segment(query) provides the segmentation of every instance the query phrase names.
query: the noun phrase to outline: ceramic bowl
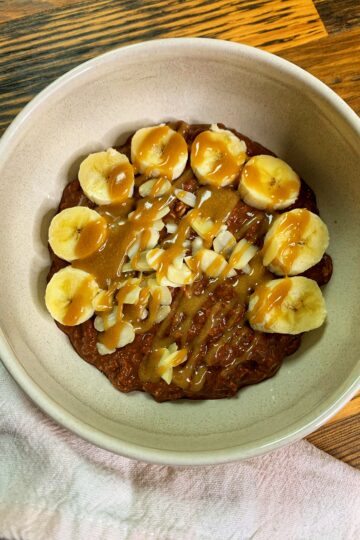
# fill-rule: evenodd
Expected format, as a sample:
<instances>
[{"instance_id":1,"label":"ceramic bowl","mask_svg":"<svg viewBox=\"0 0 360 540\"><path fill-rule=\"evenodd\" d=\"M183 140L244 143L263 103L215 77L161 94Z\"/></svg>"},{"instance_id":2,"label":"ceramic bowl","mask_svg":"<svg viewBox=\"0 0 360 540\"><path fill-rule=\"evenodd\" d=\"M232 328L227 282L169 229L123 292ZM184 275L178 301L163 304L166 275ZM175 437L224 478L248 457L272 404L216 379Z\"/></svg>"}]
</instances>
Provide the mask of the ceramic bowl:
<instances>
[{"instance_id":1,"label":"ceramic bowl","mask_svg":"<svg viewBox=\"0 0 360 540\"><path fill-rule=\"evenodd\" d=\"M360 121L353 111L325 85L299 68L273 55L247 46L207 39L170 39L144 43L115 50L88 62L69 72L38 95L17 117L2 139L0 149L0 226L1 234L0 253L1 295L0 300L1 358L17 382L39 407L59 423L96 445L129 457L165 464L211 464L255 456L302 438L327 420L356 392L360 384L359 339L360 305L357 285L360 280L360 190L359 173ZM241 131L274 151L302 175L316 192L322 217L329 226L331 241L329 251L334 261L334 276L324 291L328 308L328 321L324 327L304 336L301 348L295 355L286 359L277 375L266 382L243 389L235 398L216 401L187 401L159 404L143 393L123 394L114 389L104 376L77 356L66 337L55 325L44 306L45 278L49 264L47 230L65 184L75 177L79 163L86 154L117 143L138 127L171 119L183 119L189 122L222 122Z\"/></svg>"}]
</instances>

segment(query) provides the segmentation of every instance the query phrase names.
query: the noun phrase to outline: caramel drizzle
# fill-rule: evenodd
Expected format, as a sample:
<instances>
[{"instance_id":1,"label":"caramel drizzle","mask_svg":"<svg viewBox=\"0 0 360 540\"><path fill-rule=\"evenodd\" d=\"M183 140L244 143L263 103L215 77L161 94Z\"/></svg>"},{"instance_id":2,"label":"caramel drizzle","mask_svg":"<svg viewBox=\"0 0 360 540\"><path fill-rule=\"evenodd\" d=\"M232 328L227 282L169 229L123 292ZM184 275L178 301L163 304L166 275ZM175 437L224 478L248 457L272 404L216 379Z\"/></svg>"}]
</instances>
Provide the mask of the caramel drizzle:
<instances>
[{"instance_id":1,"label":"caramel drizzle","mask_svg":"<svg viewBox=\"0 0 360 540\"><path fill-rule=\"evenodd\" d=\"M134 168L130 163L126 162L118 165L114 167L111 171L109 175L108 182L108 187L110 198L113 203L121 203L128 199L129 195L132 191L134 184Z\"/></svg>"},{"instance_id":2,"label":"caramel drizzle","mask_svg":"<svg viewBox=\"0 0 360 540\"><path fill-rule=\"evenodd\" d=\"M173 382L178 386L186 390L191 384L196 365L203 346L207 338L209 333L213 327L216 320L216 316L221 308L221 304L214 304L212 307L207 319L200 331L198 336L193 339L190 354L185 365L178 368L173 375Z\"/></svg>"},{"instance_id":3,"label":"caramel drizzle","mask_svg":"<svg viewBox=\"0 0 360 540\"><path fill-rule=\"evenodd\" d=\"M81 259L85 258L99 249L104 243L108 235L107 224L106 220L102 217L99 217L99 219L89 222L80 232L78 240L76 245L75 252L78 259Z\"/></svg>"},{"instance_id":4,"label":"caramel drizzle","mask_svg":"<svg viewBox=\"0 0 360 540\"><path fill-rule=\"evenodd\" d=\"M89 278L84 279L80 287L76 291L67 307L66 313L63 320L63 324L67 326L71 326L76 325L83 314L86 308L92 300L93 296L93 286L92 284L93 280L92 276L87 277Z\"/></svg>"},{"instance_id":5,"label":"caramel drizzle","mask_svg":"<svg viewBox=\"0 0 360 540\"><path fill-rule=\"evenodd\" d=\"M236 295L224 309L220 303L212 304L210 313L200 331L194 338L190 339L189 334L195 315L204 308L210 296L214 294L215 290L223 281L221 277L215 279L210 282L203 295L193 295L190 287L179 292L172 305L171 313L161 324L155 336L152 348L156 350L163 347L168 347L174 340L169 330L174 317L183 317L180 324L176 329L181 348L187 348L189 352L188 358L186 363L173 370L173 383L182 388L192 392L200 391L205 382L208 369L213 364L219 350L233 339L233 325L239 317L252 291L261 283L269 281L273 276L263 267L261 255L257 254L251 262L251 271L249 275L239 274L234 280L233 285ZM209 334L217 322L217 318L220 314L225 317L232 314L221 337L209 346L207 342ZM154 358L144 360L145 367L139 371L141 381L154 381L159 380L153 373L149 379L151 369L157 370ZM243 319L238 324L243 325ZM199 363L200 356L203 360Z\"/></svg>"}]
</instances>

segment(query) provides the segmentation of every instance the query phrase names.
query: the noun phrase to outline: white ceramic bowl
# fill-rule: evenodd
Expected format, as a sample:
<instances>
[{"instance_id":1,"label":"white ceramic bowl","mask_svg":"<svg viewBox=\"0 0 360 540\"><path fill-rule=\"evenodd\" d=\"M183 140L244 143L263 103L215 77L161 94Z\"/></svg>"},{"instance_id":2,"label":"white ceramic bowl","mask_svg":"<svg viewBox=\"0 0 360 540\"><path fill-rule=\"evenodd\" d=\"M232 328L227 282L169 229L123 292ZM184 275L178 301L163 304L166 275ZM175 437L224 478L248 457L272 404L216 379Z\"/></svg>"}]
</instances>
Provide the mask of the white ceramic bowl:
<instances>
[{"instance_id":1,"label":"white ceramic bowl","mask_svg":"<svg viewBox=\"0 0 360 540\"><path fill-rule=\"evenodd\" d=\"M207 39L170 39L149 42L112 51L80 66L53 83L33 100L15 120L1 141L0 223L1 237L0 251L1 295L0 300L1 358L18 383L41 408L58 422L94 444L127 456L159 463L178 464L209 464L254 456L299 439L315 429L342 406L360 386L359 339L360 304L357 287L360 277L360 200L359 161L360 122L354 112L326 86L299 68L275 56L247 46ZM142 393L122 394L114 389L104 376L77 356L65 335L59 331L45 309L43 297L49 260L47 249L47 229L65 184L75 176L79 162L85 154L114 144L135 128L151 123L176 118L192 122L223 122L259 141L290 163L316 191L322 216L329 226L331 237L330 251L336 270L325 292L328 309L328 321L325 327L304 337L300 352L286 360L277 375L266 382L241 390L236 398L217 401L158 403Z\"/></svg>"}]
</instances>

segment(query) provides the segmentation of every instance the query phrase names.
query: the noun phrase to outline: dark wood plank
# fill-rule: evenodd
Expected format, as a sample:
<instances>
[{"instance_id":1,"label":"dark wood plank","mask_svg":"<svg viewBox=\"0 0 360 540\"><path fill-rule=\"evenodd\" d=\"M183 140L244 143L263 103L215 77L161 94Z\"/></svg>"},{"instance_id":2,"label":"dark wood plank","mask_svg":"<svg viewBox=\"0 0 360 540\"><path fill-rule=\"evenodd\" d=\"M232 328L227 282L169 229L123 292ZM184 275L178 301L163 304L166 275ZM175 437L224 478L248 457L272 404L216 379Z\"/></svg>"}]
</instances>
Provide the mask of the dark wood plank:
<instances>
[{"instance_id":1,"label":"dark wood plank","mask_svg":"<svg viewBox=\"0 0 360 540\"><path fill-rule=\"evenodd\" d=\"M314 0L315 5L324 24L329 33L340 32L360 25L360 4L359 0Z\"/></svg>"},{"instance_id":2,"label":"dark wood plank","mask_svg":"<svg viewBox=\"0 0 360 540\"><path fill-rule=\"evenodd\" d=\"M360 112L360 27L348 31L332 35L312 43L302 45L281 52L281 56L299 65L313 74L328 85L336 92L359 114Z\"/></svg>"},{"instance_id":3,"label":"dark wood plank","mask_svg":"<svg viewBox=\"0 0 360 540\"><path fill-rule=\"evenodd\" d=\"M326 425L321 428L307 438L309 441L321 449L352 466L360 469L360 413L349 418Z\"/></svg>"},{"instance_id":4,"label":"dark wood plank","mask_svg":"<svg viewBox=\"0 0 360 540\"><path fill-rule=\"evenodd\" d=\"M250 0L229 2L225 0L192 0L185 2L174 0L145 1L127 0L116 2L110 0L85 1L0 24L0 131L4 129L15 115L32 97L53 80L76 65L105 51L126 44L159 37L202 36L223 38L264 47L275 52L292 44L305 43L326 35L325 29L311 0L260 0L256 2Z\"/></svg>"},{"instance_id":5,"label":"dark wood plank","mask_svg":"<svg viewBox=\"0 0 360 540\"><path fill-rule=\"evenodd\" d=\"M72 0L0 0L0 23L6 21L13 20L24 16L28 16L39 12L43 12L53 8L63 6L72 2Z\"/></svg>"}]
</instances>

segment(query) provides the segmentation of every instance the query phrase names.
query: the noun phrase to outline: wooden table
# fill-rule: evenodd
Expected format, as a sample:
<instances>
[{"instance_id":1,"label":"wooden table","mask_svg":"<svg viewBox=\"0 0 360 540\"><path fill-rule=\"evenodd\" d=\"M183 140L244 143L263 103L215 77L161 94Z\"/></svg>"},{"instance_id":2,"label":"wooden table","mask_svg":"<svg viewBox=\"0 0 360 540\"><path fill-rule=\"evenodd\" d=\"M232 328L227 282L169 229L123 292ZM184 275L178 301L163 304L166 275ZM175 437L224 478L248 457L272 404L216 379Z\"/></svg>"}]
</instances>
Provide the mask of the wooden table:
<instances>
[{"instance_id":1,"label":"wooden table","mask_svg":"<svg viewBox=\"0 0 360 540\"><path fill-rule=\"evenodd\" d=\"M186 1L172 0L145 1L131 0L85 0L77 2L70 0L0 0L0 133L4 130L21 108L36 94L53 80L76 65L110 49L126 44L154 38L197 36L227 39L260 47L288 59L311 72L335 90L356 112L360 113L360 5L358 0L193 0ZM360 394L326 425L307 438L318 447L360 469Z\"/></svg>"}]
</instances>

